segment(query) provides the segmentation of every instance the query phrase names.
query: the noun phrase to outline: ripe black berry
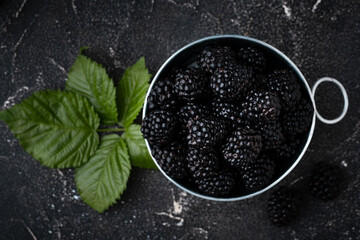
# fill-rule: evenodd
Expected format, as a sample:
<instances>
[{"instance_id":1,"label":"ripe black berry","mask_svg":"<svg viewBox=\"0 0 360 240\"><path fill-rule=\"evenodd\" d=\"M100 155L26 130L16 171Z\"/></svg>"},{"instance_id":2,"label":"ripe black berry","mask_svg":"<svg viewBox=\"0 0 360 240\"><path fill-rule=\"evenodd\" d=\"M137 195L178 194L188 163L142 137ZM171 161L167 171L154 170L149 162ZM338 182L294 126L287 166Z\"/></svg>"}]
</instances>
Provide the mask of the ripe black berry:
<instances>
[{"instance_id":1,"label":"ripe black berry","mask_svg":"<svg viewBox=\"0 0 360 240\"><path fill-rule=\"evenodd\" d=\"M247 95L242 105L243 113L249 120L262 121L268 121L277 119L280 115L281 107L279 99L276 93L272 92L265 91L259 90L251 90Z\"/></svg>"},{"instance_id":2,"label":"ripe black berry","mask_svg":"<svg viewBox=\"0 0 360 240\"><path fill-rule=\"evenodd\" d=\"M201 192L210 196L214 196L216 197L229 195L235 184L233 174L227 171L220 171L218 172L214 172L211 176L199 179L196 179L195 182Z\"/></svg>"},{"instance_id":3,"label":"ripe black berry","mask_svg":"<svg viewBox=\"0 0 360 240\"><path fill-rule=\"evenodd\" d=\"M242 94L246 86L252 78L252 70L246 67L235 65L227 66L215 70L213 74L210 79L210 87L215 97L225 101L229 101L238 99Z\"/></svg>"},{"instance_id":4,"label":"ripe black berry","mask_svg":"<svg viewBox=\"0 0 360 240\"><path fill-rule=\"evenodd\" d=\"M154 157L159 164L162 170L170 177L178 180L181 179L185 178L188 174L187 170L186 163L183 152L186 151L183 147L177 143L171 143L171 144L163 147L159 146L153 146L152 153Z\"/></svg>"},{"instance_id":5,"label":"ripe black berry","mask_svg":"<svg viewBox=\"0 0 360 240\"><path fill-rule=\"evenodd\" d=\"M248 190L252 191L256 191L261 189L268 185L274 173L275 163L269 158L265 156L256 159L252 161L247 163L241 170L242 174L242 178L245 186Z\"/></svg>"},{"instance_id":6,"label":"ripe black berry","mask_svg":"<svg viewBox=\"0 0 360 240\"><path fill-rule=\"evenodd\" d=\"M283 109L287 110L292 109L293 105L294 107L300 99L301 97L300 86L296 79L295 75L290 71L286 70L277 70L268 76L268 80L267 84L270 91L276 92L280 98Z\"/></svg>"},{"instance_id":7,"label":"ripe black berry","mask_svg":"<svg viewBox=\"0 0 360 240\"><path fill-rule=\"evenodd\" d=\"M254 130L250 129L238 129L232 133L225 141L222 151L223 157L226 163L232 167L241 168L245 169L246 165L250 162L254 161L258 156L262 148L262 140L261 136L257 134Z\"/></svg>"},{"instance_id":8,"label":"ripe black berry","mask_svg":"<svg viewBox=\"0 0 360 240\"><path fill-rule=\"evenodd\" d=\"M310 194L319 199L324 200L330 200L334 198L339 195L342 179L341 172L339 168L328 164L323 162L319 162L321 163L316 164L313 170L310 178L309 185Z\"/></svg>"},{"instance_id":9,"label":"ripe black berry","mask_svg":"<svg viewBox=\"0 0 360 240\"><path fill-rule=\"evenodd\" d=\"M207 72L212 73L217 69L226 66L235 62L235 57L234 59L235 54L232 49L228 47L215 46L213 47L205 47L205 49L199 54L198 59L198 64L200 68Z\"/></svg>"},{"instance_id":10,"label":"ripe black berry","mask_svg":"<svg viewBox=\"0 0 360 240\"><path fill-rule=\"evenodd\" d=\"M142 132L144 137L150 142L161 143L165 143L171 138L175 128L177 121L175 117L172 113L165 110L154 110L145 117L142 122L141 132Z\"/></svg>"},{"instance_id":11,"label":"ripe black berry","mask_svg":"<svg viewBox=\"0 0 360 240\"><path fill-rule=\"evenodd\" d=\"M173 90L174 94L180 98L184 99L188 101L192 101L200 97L205 94L208 83L206 78L204 74L200 71L198 69L190 68L191 69L178 70L176 71L174 84L173 86Z\"/></svg>"},{"instance_id":12,"label":"ripe black berry","mask_svg":"<svg viewBox=\"0 0 360 240\"><path fill-rule=\"evenodd\" d=\"M195 148L203 151L207 151L211 149L216 145L221 142L221 140L225 137L226 131L226 124L218 118L212 117L208 117L206 118L200 118L190 119L188 123L189 134L187 138L189 147Z\"/></svg>"},{"instance_id":13,"label":"ripe black berry","mask_svg":"<svg viewBox=\"0 0 360 240\"><path fill-rule=\"evenodd\" d=\"M155 82L148 97L148 104L147 106L149 111L160 108L166 109L170 109L171 110L175 108L176 102L176 98L172 93L172 85L171 81L167 78L163 78L165 79L160 79Z\"/></svg>"},{"instance_id":14,"label":"ripe black berry","mask_svg":"<svg viewBox=\"0 0 360 240\"><path fill-rule=\"evenodd\" d=\"M299 213L301 200L299 194L294 190L284 187L282 187L277 190L273 192L268 200L267 205L267 213L270 220L274 225L279 226L284 226L289 224Z\"/></svg>"},{"instance_id":15,"label":"ripe black berry","mask_svg":"<svg viewBox=\"0 0 360 240\"><path fill-rule=\"evenodd\" d=\"M265 58L263 54L259 49L250 46L248 47L244 47L239 49L237 53L237 58L239 63L251 67L256 71L260 71L260 72L264 70L266 66L266 62Z\"/></svg>"}]
</instances>

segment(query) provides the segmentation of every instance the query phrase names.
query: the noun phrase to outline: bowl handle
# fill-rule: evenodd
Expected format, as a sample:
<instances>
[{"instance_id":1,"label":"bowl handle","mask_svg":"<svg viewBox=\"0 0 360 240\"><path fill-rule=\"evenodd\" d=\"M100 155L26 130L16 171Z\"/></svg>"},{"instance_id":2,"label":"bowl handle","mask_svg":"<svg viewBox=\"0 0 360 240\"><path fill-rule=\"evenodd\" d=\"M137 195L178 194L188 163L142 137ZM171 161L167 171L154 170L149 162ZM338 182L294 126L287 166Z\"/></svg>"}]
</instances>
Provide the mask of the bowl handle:
<instances>
[{"instance_id":1,"label":"bowl handle","mask_svg":"<svg viewBox=\"0 0 360 240\"><path fill-rule=\"evenodd\" d=\"M337 80L333 78L327 77L323 77L315 82L312 89L312 93L315 105L315 113L317 118L324 123L329 124L334 124L342 120L346 114L348 109L349 102L348 100L348 96L346 91L342 84ZM343 110L340 116L334 119L327 119L323 118L317 110L316 108L315 97L316 90L317 88L322 82L331 82L337 85L340 89L342 93L344 101L344 105Z\"/></svg>"}]
</instances>

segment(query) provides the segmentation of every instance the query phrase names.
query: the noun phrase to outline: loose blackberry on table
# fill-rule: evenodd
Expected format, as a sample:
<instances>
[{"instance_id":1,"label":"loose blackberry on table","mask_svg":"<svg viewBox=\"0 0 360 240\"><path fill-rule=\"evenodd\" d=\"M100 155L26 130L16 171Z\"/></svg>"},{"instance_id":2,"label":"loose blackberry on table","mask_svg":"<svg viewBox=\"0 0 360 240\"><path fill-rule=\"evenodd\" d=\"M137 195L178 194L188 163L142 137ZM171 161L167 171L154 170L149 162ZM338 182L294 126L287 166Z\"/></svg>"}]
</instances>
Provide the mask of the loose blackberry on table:
<instances>
[{"instance_id":1,"label":"loose blackberry on table","mask_svg":"<svg viewBox=\"0 0 360 240\"><path fill-rule=\"evenodd\" d=\"M283 226L287 225L299 214L301 201L300 196L298 192L292 189L285 187L280 187L279 189L273 192L268 200L267 205L267 211L268 217L273 224L277 226Z\"/></svg>"},{"instance_id":2,"label":"loose blackberry on table","mask_svg":"<svg viewBox=\"0 0 360 240\"><path fill-rule=\"evenodd\" d=\"M324 162L319 162L321 163L316 164L312 171L312 173L309 182L309 186L310 194L317 198L325 201L333 199L339 195L341 187L342 179L340 168Z\"/></svg>"}]
</instances>

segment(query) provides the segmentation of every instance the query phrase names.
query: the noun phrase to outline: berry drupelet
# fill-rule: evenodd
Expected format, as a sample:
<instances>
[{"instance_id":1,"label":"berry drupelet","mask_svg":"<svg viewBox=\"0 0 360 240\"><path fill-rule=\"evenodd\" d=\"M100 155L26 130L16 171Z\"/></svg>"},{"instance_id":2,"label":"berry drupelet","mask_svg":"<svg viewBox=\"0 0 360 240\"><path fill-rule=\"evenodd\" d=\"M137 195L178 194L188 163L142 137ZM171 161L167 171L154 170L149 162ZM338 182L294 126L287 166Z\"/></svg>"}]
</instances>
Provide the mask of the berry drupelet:
<instances>
[{"instance_id":1,"label":"berry drupelet","mask_svg":"<svg viewBox=\"0 0 360 240\"><path fill-rule=\"evenodd\" d=\"M176 71L174 78L173 89L173 93L178 97L187 101L193 101L203 96L207 89L208 83L206 76L198 69L192 68L187 69L181 69Z\"/></svg>"}]
</instances>

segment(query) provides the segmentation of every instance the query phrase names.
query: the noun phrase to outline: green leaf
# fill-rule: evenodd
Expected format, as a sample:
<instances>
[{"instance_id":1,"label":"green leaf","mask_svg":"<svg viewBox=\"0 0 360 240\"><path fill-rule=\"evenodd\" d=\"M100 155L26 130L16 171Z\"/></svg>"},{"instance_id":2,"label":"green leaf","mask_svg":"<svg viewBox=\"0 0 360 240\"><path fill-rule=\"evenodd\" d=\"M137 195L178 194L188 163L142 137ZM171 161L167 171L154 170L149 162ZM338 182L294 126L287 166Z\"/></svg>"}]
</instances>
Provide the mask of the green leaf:
<instances>
[{"instance_id":1,"label":"green leaf","mask_svg":"<svg viewBox=\"0 0 360 240\"><path fill-rule=\"evenodd\" d=\"M132 66L127 69L121 79L117 88L117 104L119 116L119 122L122 126L127 127L132 123L138 114L142 107L144 102L147 90L149 86L149 81L151 77L145 65L145 59L146 58L142 57Z\"/></svg>"},{"instance_id":2,"label":"green leaf","mask_svg":"<svg viewBox=\"0 0 360 240\"><path fill-rule=\"evenodd\" d=\"M135 166L145 168L150 168L157 169L157 168L150 155L146 146L145 140L144 139L140 130L141 126L136 124L132 124L127 128L122 136L127 144L129 152L130 159L132 164Z\"/></svg>"},{"instance_id":3,"label":"green leaf","mask_svg":"<svg viewBox=\"0 0 360 240\"><path fill-rule=\"evenodd\" d=\"M11 108L0 112L0 117L10 128L25 150L29 153L42 164L49 167L53 167L62 168L79 166L88 161L89 157L96 151L99 142L99 138L96 130L99 125L99 118L93 108L85 98L77 94L69 92L55 91L46 90L48 91L37 92L27 99Z\"/></svg>"},{"instance_id":4,"label":"green leaf","mask_svg":"<svg viewBox=\"0 0 360 240\"><path fill-rule=\"evenodd\" d=\"M79 55L70 70L68 74L68 79L66 83L66 90L72 91L80 94L88 99L95 108L95 109L99 114L102 124L111 125L117 122L117 111L115 98L116 92L112 79L108 77L105 69L101 65L82 55Z\"/></svg>"},{"instance_id":5,"label":"green leaf","mask_svg":"<svg viewBox=\"0 0 360 240\"><path fill-rule=\"evenodd\" d=\"M120 194L126 189L126 184L130 174L131 166L125 142L116 133L102 137L100 146L94 156L92 156L89 162L77 169L75 173L75 179L78 191L83 201L98 212L102 212L117 201L116 199L120 198Z\"/></svg>"}]
</instances>

